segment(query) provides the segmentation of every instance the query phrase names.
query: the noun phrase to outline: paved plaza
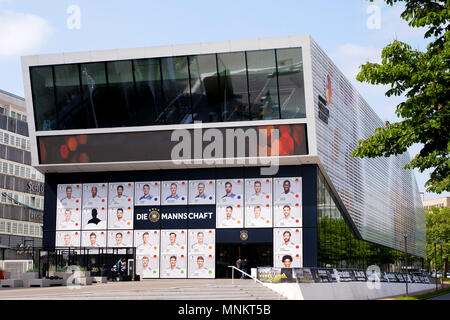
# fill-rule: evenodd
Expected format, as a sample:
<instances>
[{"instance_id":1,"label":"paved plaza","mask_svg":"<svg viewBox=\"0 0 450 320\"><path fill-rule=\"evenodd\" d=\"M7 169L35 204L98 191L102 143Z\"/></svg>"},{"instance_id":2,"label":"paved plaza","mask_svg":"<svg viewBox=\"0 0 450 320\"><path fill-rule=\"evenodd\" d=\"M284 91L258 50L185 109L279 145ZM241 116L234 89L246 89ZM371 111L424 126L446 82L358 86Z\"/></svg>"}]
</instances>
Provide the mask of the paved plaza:
<instances>
[{"instance_id":1,"label":"paved plaza","mask_svg":"<svg viewBox=\"0 0 450 320\"><path fill-rule=\"evenodd\" d=\"M179 280L160 279L154 280L146 280L138 282L109 282L106 284L99 284L86 286L35 288L0 288L0 300L13 300L17 299L44 300L220 300L224 299L231 300L271 300L286 299L279 296L278 294L251 280L235 280L233 285L230 279L191 280L187 279Z\"/></svg>"}]
</instances>

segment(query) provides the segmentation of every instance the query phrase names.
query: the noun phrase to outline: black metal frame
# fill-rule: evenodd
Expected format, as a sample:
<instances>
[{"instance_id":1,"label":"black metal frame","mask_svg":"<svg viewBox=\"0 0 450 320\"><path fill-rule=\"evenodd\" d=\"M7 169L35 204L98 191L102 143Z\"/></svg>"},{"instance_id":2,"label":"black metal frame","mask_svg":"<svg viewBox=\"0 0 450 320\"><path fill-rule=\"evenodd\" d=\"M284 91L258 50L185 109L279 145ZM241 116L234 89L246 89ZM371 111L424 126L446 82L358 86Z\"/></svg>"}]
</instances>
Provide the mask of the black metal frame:
<instances>
[{"instance_id":1,"label":"black metal frame","mask_svg":"<svg viewBox=\"0 0 450 320\"><path fill-rule=\"evenodd\" d=\"M50 267L55 266L56 272L60 266L62 268L65 266L78 265L87 269L91 260L89 259L99 257L98 266L105 264L109 271L113 265L107 264L111 261L115 262L120 258L126 257L127 263L127 270L128 268L128 261L132 259L134 263L132 275L132 280L137 280L136 267L136 252L135 248L89 248L85 247L79 248L74 248L55 247L51 248L36 248L38 251L37 264L38 274L39 278L49 277ZM123 249L126 253L120 253Z\"/></svg>"}]
</instances>

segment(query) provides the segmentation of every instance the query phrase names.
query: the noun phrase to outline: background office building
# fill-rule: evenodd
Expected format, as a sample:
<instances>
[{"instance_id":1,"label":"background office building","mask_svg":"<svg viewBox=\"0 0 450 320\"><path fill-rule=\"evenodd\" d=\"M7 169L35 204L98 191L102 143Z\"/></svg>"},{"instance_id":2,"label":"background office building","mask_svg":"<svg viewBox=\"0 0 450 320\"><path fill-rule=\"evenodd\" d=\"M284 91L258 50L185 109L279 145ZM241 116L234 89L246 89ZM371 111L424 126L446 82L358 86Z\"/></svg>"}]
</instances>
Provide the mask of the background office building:
<instances>
[{"instance_id":1,"label":"background office building","mask_svg":"<svg viewBox=\"0 0 450 320\"><path fill-rule=\"evenodd\" d=\"M359 141L384 124L328 57L308 35L181 45L23 57L24 80L30 126L33 165L45 174L44 247L88 248L93 252L136 248L136 271L145 278L204 278L226 276L228 265L233 265L238 257L247 258L251 266L283 266L287 255L295 267L329 267L364 268L372 263L387 266L395 262L404 248L404 233L408 234L408 253L420 258L425 256L425 219L414 174L401 168L409 159L408 155L375 159L360 159L349 156ZM182 139L188 147L178 155L190 161L174 162L171 153L178 148ZM263 170L275 156L279 156L279 169L273 174ZM230 132L234 146L229 148L225 140ZM253 133L258 139L257 143L248 144ZM247 134L243 141L238 132Z\"/></svg>"},{"instance_id":2,"label":"background office building","mask_svg":"<svg viewBox=\"0 0 450 320\"><path fill-rule=\"evenodd\" d=\"M44 201L43 197L44 185L44 175L31 166L30 143L29 138L25 103L24 99L4 91L0 90L0 213L0 260L18 258L16 249L20 247L42 247L42 229Z\"/></svg>"},{"instance_id":3,"label":"background office building","mask_svg":"<svg viewBox=\"0 0 450 320\"><path fill-rule=\"evenodd\" d=\"M423 206L425 210L429 209L432 207L440 208L445 207L450 207L450 197L443 197L439 198L431 199L427 200L423 200Z\"/></svg>"}]
</instances>

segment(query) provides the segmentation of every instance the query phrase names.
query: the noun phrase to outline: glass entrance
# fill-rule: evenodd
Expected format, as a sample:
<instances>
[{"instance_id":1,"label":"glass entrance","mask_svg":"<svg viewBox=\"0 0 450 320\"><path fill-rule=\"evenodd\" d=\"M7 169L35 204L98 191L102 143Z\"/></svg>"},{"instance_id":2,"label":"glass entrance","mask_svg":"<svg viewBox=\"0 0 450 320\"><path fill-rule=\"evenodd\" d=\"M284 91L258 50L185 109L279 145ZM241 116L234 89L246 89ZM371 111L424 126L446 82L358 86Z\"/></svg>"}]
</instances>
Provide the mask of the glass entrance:
<instances>
[{"instance_id":1,"label":"glass entrance","mask_svg":"<svg viewBox=\"0 0 450 320\"><path fill-rule=\"evenodd\" d=\"M247 259L247 273L250 274L251 267L252 268L268 266L273 266L273 248L272 243L254 244L240 244L233 243L229 244L216 244L216 278L231 278L231 269L227 266L236 266L236 262L240 256L242 260ZM235 271L235 277L240 278L241 274Z\"/></svg>"}]
</instances>

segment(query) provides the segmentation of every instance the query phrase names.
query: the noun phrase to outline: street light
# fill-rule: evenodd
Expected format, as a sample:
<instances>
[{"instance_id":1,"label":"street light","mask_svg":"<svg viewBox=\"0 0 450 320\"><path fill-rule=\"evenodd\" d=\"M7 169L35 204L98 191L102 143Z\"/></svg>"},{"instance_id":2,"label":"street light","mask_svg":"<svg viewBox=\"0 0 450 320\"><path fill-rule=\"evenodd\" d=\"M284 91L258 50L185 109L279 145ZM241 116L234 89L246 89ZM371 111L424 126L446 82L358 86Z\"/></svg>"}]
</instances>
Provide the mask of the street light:
<instances>
[{"instance_id":1,"label":"street light","mask_svg":"<svg viewBox=\"0 0 450 320\"><path fill-rule=\"evenodd\" d=\"M436 291L438 290L437 275L437 261L436 246L438 242L437 238L436 240L435 238L434 242L435 264L435 279L436 287Z\"/></svg>"},{"instance_id":2,"label":"street light","mask_svg":"<svg viewBox=\"0 0 450 320\"><path fill-rule=\"evenodd\" d=\"M405 252L406 268L406 296L408 296L408 265L408 261L407 244L407 239L408 235L405 231L404 235L405 241Z\"/></svg>"},{"instance_id":3,"label":"street light","mask_svg":"<svg viewBox=\"0 0 450 320\"><path fill-rule=\"evenodd\" d=\"M440 241L441 251L441 260L440 258L441 264L441 276L442 274L441 279L442 277L441 283L441 287L443 290L444 286L444 271L442 257L443 259L443 241Z\"/></svg>"}]
</instances>

